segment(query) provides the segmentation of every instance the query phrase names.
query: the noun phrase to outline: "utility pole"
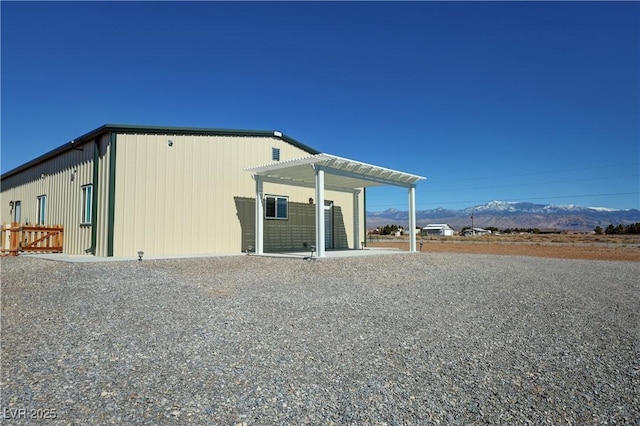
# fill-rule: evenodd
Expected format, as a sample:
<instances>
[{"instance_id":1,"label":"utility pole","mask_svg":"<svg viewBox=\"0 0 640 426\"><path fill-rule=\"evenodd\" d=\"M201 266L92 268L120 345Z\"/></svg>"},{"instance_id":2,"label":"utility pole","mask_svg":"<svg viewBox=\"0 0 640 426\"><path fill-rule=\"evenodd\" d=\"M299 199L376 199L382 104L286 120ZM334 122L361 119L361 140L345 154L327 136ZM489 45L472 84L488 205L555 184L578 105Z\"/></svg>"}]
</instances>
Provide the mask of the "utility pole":
<instances>
[{"instance_id":1,"label":"utility pole","mask_svg":"<svg viewBox=\"0 0 640 426\"><path fill-rule=\"evenodd\" d=\"M472 236L475 237L474 220L474 214L472 209L471 220L471 222Z\"/></svg>"}]
</instances>

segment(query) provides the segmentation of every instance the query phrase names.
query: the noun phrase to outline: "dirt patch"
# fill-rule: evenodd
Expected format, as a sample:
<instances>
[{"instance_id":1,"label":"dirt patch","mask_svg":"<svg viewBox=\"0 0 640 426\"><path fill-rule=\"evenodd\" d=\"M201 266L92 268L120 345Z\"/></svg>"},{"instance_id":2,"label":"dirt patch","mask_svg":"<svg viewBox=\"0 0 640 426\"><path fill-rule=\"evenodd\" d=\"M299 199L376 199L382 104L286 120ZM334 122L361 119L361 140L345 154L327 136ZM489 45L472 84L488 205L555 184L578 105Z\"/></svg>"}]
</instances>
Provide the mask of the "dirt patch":
<instances>
[{"instance_id":1,"label":"dirt patch","mask_svg":"<svg viewBox=\"0 0 640 426\"><path fill-rule=\"evenodd\" d=\"M449 242L438 240L428 240L423 242L421 252L445 252L479 254L512 255L530 256L556 258L598 260L607 260L640 262L640 245L626 246L602 245L570 245L558 243L495 242L497 241L467 242L463 241ZM381 241L366 243L371 247L390 247L408 250L410 244L406 241ZM417 247L420 251L420 240Z\"/></svg>"}]
</instances>

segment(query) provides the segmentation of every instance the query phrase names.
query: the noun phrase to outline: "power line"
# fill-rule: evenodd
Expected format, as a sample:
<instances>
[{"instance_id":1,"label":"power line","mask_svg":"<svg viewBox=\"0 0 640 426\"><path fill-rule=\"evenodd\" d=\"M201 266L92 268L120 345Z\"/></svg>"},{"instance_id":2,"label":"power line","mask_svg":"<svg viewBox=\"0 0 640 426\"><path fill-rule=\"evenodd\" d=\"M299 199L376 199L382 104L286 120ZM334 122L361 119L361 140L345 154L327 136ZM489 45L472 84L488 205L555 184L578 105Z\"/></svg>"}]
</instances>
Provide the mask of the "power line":
<instances>
[{"instance_id":1,"label":"power line","mask_svg":"<svg viewBox=\"0 0 640 426\"><path fill-rule=\"evenodd\" d=\"M481 177L472 177L459 179L441 180L442 181L428 179L425 183L436 184L455 182L468 181L472 180L474 181L486 179L499 179L516 177L527 176L538 176L546 174L569 172L591 170L615 167L618 168L624 166L632 165L639 166L638 162L634 162L628 163L607 165L565 169L546 171L530 172L518 174L502 175Z\"/></svg>"},{"instance_id":2,"label":"power line","mask_svg":"<svg viewBox=\"0 0 640 426\"><path fill-rule=\"evenodd\" d=\"M564 199L575 198L592 197L611 196L634 195L640 195L640 192L637 191L633 192L608 193L592 194L572 195L550 196L545 196L521 198L509 198L501 201L512 202L536 200L549 199ZM482 199L480 200L467 200L446 202L446 204L461 204L484 203L494 200L492 199ZM367 209L374 207L386 207L390 204L367 204ZM441 202L435 202L433 203L418 203L415 207L422 206L444 204Z\"/></svg>"},{"instance_id":3,"label":"power line","mask_svg":"<svg viewBox=\"0 0 640 426\"><path fill-rule=\"evenodd\" d=\"M429 186L455 182L473 181L493 179L504 179L525 176L539 176L547 174L601 169L614 167L618 168L629 165L638 166L640 163L634 162L629 163L613 164L608 165L584 167L567 169L563 169L540 172L531 172L518 174L502 175L496 176L474 177L436 181L429 179L418 185L418 190L422 190L425 184ZM640 175L633 174L631 175L608 177L610 176L596 178L572 180L527 183L515 184L503 186L479 187L457 188L449 188L442 190L426 190L430 193L469 189L467 190L484 189L502 187L509 187L549 184L577 182L590 181L602 179L608 179L630 177L636 177ZM384 189L376 188L375 193L378 194L393 193L394 189L385 187Z\"/></svg>"},{"instance_id":4,"label":"power line","mask_svg":"<svg viewBox=\"0 0 640 426\"><path fill-rule=\"evenodd\" d=\"M575 198L592 197L611 196L634 195L640 195L640 192L636 191L636 192L606 193L596 194L568 195L556 196L526 197L528 198L514 198L501 200L507 202L512 202L536 200L549 199L566 199ZM486 199L482 200L475 200L452 202L446 204L476 203L485 203L493 200ZM421 203L418 205L432 205L439 204L441 203Z\"/></svg>"},{"instance_id":5,"label":"power line","mask_svg":"<svg viewBox=\"0 0 640 426\"><path fill-rule=\"evenodd\" d=\"M545 185L565 183L590 182L600 180L614 179L636 177L640 177L640 174L635 174L612 176L606 176L590 178L552 181L547 181L543 182L539 181L505 185L495 185L479 187L478 186L470 187L438 189L434 190L425 188L425 185L433 184L433 182L427 181L417 188L420 194L424 191L429 194L444 192L487 189L528 186L541 185ZM399 188L380 187L375 189L375 195L396 193ZM506 175L502 178L521 176L522 175ZM459 181L476 180L475 178L470 178L468 179L462 179ZM477 180L484 179L482 178L477 178ZM632 165L637 163L628 163ZM438 183L442 183L445 181L437 182Z\"/></svg>"},{"instance_id":6,"label":"power line","mask_svg":"<svg viewBox=\"0 0 640 426\"><path fill-rule=\"evenodd\" d=\"M632 175L612 176L583 179L564 180L556 181L536 182L515 184L505 185L496 185L480 187L449 188L445 189L435 190L426 190L429 194L441 192L461 191L470 190L488 189L499 188L518 187L527 186L544 185L564 183L586 182L593 181L602 180L623 178L634 177L640 177L637 173Z\"/></svg>"}]
</instances>

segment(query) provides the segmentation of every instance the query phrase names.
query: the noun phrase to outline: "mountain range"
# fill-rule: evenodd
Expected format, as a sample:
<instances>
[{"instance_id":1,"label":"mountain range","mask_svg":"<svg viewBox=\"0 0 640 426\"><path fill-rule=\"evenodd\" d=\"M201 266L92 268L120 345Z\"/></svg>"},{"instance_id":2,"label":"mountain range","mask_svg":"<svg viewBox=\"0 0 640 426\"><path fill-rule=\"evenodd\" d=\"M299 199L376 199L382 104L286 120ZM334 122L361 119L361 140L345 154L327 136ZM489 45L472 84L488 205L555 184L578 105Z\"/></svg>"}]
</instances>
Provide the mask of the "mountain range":
<instances>
[{"instance_id":1,"label":"mountain range","mask_svg":"<svg viewBox=\"0 0 640 426\"><path fill-rule=\"evenodd\" d=\"M440 208L429 210L420 210L416 212L416 226L425 226L430 223L447 223L457 231L465 227L471 226L471 215L475 227L495 227L500 229L513 228L527 228L550 229L573 231L591 231L597 226L605 228L610 224L616 225L621 224L625 225L640 222L640 209L617 210L600 207L586 207L571 205L562 206L521 202L492 201L488 203L459 210L455 210ZM408 212L395 209L389 209L379 212L367 212L367 228L372 229L389 224L408 226Z\"/></svg>"}]
</instances>

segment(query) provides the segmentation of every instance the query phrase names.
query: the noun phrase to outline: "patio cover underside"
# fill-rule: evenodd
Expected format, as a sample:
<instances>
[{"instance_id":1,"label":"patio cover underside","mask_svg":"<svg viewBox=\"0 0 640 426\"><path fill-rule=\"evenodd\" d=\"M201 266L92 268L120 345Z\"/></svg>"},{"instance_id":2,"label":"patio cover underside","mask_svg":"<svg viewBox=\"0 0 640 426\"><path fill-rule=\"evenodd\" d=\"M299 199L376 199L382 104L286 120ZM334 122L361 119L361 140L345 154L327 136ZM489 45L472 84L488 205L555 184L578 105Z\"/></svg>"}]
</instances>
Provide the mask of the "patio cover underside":
<instances>
[{"instance_id":1,"label":"patio cover underside","mask_svg":"<svg viewBox=\"0 0 640 426\"><path fill-rule=\"evenodd\" d=\"M264 182L314 188L316 195L316 248L318 257L324 257L325 248L324 215L324 190L330 190L353 193L354 207L354 249L359 243L359 196L362 188L386 185L404 187L408 189L409 211L409 230L415 230L415 187L417 182L425 179L424 177L376 166L323 153L306 157L254 167L244 169L251 173L256 182L256 239L255 250L256 254L263 254L263 239L264 193L263 186ZM415 232L410 232L410 251L416 251Z\"/></svg>"}]
</instances>

